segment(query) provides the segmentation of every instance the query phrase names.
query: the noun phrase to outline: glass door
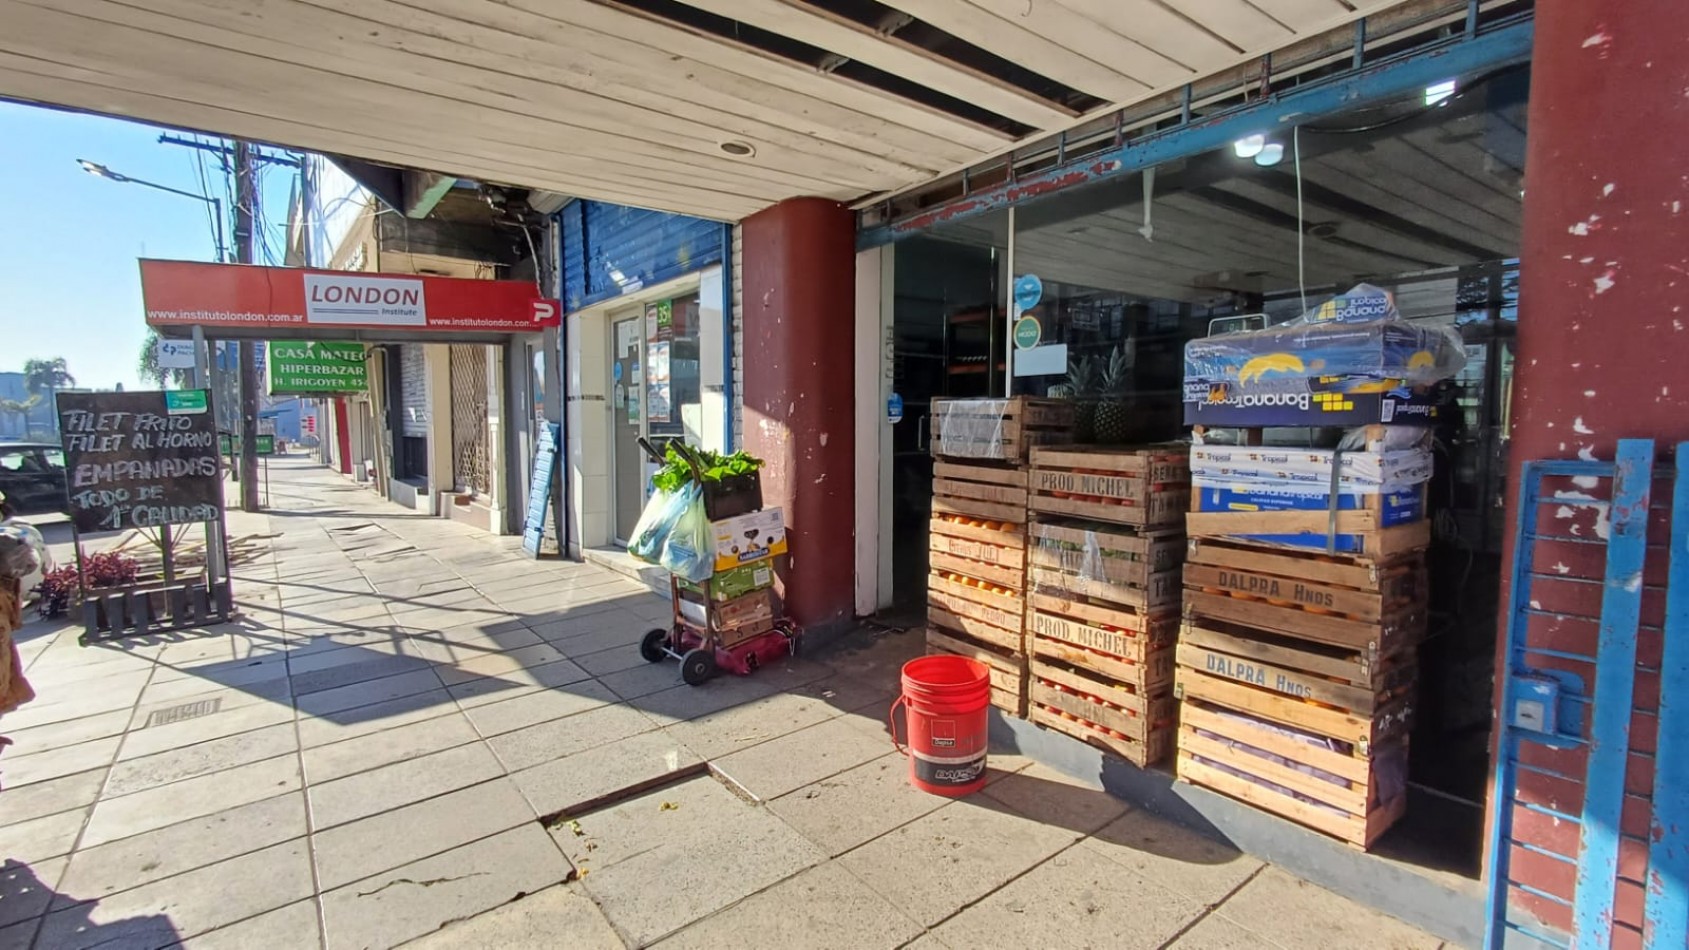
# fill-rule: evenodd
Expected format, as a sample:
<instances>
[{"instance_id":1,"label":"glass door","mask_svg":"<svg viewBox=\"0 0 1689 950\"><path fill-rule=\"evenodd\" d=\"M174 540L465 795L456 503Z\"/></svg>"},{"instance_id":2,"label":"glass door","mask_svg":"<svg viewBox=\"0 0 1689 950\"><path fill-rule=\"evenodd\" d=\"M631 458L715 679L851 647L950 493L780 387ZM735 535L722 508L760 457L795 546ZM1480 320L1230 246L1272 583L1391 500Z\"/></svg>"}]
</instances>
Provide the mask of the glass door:
<instances>
[{"instance_id":1,"label":"glass door","mask_svg":"<svg viewBox=\"0 0 1689 950\"><path fill-rule=\"evenodd\" d=\"M611 466L613 529L615 540L623 544L631 535L643 507L646 465L644 452L636 443L645 433L645 414L643 405L644 353L643 313L635 312L611 317L611 438Z\"/></svg>"}]
</instances>

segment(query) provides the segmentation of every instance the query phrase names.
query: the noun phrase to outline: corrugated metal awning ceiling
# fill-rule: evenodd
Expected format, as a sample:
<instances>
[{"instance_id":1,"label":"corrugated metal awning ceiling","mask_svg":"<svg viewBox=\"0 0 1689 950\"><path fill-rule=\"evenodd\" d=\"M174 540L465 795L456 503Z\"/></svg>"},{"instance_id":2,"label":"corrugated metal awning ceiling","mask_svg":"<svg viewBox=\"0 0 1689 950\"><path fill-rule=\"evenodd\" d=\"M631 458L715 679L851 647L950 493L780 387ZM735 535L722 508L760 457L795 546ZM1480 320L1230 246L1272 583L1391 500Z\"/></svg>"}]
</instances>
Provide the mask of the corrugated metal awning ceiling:
<instances>
[{"instance_id":1,"label":"corrugated metal awning ceiling","mask_svg":"<svg viewBox=\"0 0 1689 950\"><path fill-rule=\"evenodd\" d=\"M1223 70L1400 2L1389 0L559 0L0 0L0 95L495 182L734 221L789 196L818 195L847 201L915 185L1097 115Z\"/></svg>"}]
</instances>

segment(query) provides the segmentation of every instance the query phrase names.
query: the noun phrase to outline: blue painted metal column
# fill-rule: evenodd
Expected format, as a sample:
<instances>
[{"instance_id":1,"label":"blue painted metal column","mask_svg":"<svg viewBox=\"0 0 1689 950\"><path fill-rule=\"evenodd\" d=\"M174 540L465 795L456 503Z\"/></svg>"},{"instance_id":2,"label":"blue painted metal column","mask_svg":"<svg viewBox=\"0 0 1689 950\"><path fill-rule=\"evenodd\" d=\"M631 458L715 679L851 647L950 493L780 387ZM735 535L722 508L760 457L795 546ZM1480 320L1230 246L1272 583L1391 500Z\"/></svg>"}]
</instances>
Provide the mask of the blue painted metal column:
<instances>
[{"instance_id":1,"label":"blue painted metal column","mask_svg":"<svg viewBox=\"0 0 1689 950\"><path fill-rule=\"evenodd\" d=\"M1653 797L1643 937L1647 947L1678 948L1689 944L1689 735L1684 714L1689 713L1689 443L1680 443L1676 450L1677 470L1673 492L1663 645L1659 674L1658 729L1654 763Z\"/></svg>"}]
</instances>

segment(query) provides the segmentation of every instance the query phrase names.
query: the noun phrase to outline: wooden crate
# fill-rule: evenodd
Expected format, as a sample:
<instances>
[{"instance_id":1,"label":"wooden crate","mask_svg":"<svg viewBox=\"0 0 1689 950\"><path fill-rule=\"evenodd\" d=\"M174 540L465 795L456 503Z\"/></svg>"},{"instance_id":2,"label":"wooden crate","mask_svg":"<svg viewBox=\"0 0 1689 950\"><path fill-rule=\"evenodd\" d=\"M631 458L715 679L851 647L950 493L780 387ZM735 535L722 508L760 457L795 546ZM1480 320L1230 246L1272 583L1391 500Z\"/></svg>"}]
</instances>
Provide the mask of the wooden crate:
<instances>
[{"instance_id":1,"label":"wooden crate","mask_svg":"<svg viewBox=\"0 0 1689 950\"><path fill-rule=\"evenodd\" d=\"M1090 670L1115 681L1150 693L1172 682L1174 658L1173 643L1179 625L1176 613L1147 614L1087 602L1033 590L1027 598L1026 638L1031 655Z\"/></svg>"},{"instance_id":2,"label":"wooden crate","mask_svg":"<svg viewBox=\"0 0 1689 950\"><path fill-rule=\"evenodd\" d=\"M1388 709L1398 700L1411 697L1417 671L1412 651L1382 657L1371 650L1353 651L1331 648L1295 639L1268 635L1242 628L1208 621L1188 622L1181 627L1176 652L1176 666L1223 680L1237 681L1266 691L1342 709L1368 717Z\"/></svg>"},{"instance_id":3,"label":"wooden crate","mask_svg":"<svg viewBox=\"0 0 1689 950\"><path fill-rule=\"evenodd\" d=\"M1334 523L1331 513L1326 511L1188 512L1185 517L1186 534L1192 538L1212 538L1289 552L1323 553L1323 549L1301 544L1282 544L1247 538L1251 535L1306 535L1322 544L1335 524L1335 533L1357 538L1361 548L1352 552L1339 552L1336 556L1351 556L1374 560L1384 560L1424 549L1431 543L1430 521L1421 521L1381 528L1379 512L1373 508L1337 511Z\"/></svg>"},{"instance_id":4,"label":"wooden crate","mask_svg":"<svg viewBox=\"0 0 1689 950\"><path fill-rule=\"evenodd\" d=\"M1027 718L1036 724L1095 746L1141 768L1163 760L1171 753L1175 741L1174 729L1170 727L1151 730L1142 741L1122 737L1120 732L1079 717L1055 707L1043 705L1035 699L1029 699Z\"/></svg>"},{"instance_id":5,"label":"wooden crate","mask_svg":"<svg viewBox=\"0 0 1689 950\"><path fill-rule=\"evenodd\" d=\"M1004 399L938 399L933 401L930 415L932 452L936 457L994 460L1015 463L1023 462L1033 446L1071 443L1073 436L1076 406L1072 401L1023 396Z\"/></svg>"},{"instance_id":6,"label":"wooden crate","mask_svg":"<svg viewBox=\"0 0 1689 950\"><path fill-rule=\"evenodd\" d=\"M1026 718L1028 663L1024 654L1008 651L995 645L988 645L936 626L929 626L927 630L927 654L944 653L972 658L988 667L991 681L991 703L1016 718Z\"/></svg>"},{"instance_id":7,"label":"wooden crate","mask_svg":"<svg viewBox=\"0 0 1689 950\"><path fill-rule=\"evenodd\" d=\"M1386 745L1330 749L1305 743L1188 697L1179 707L1177 778L1202 786L1333 836L1364 850L1406 812L1407 737L1403 736ZM1303 768L1317 769L1331 778L1308 774Z\"/></svg>"},{"instance_id":8,"label":"wooden crate","mask_svg":"<svg viewBox=\"0 0 1689 950\"><path fill-rule=\"evenodd\" d=\"M1262 688L1234 679L1219 677L1182 664L1176 671L1175 693L1177 697L1243 713L1350 744L1364 755L1370 749L1406 739L1411 725L1412 695L1396 695L1365 713Z\"/></svg>"},{"instance_id":9,"label":"wooden crate","mask_svg":"<svg viewBox=\"0 0 1689 950\"><path fill-rule=\"evenodd\" d=\"M941 461L934 464L932 513L935 519L943 514L1002 524L1024 524L1027 519L1027 472L1023 469L1001 464L981 462L953 462Z\"/></svg>"},{"instance_id":10,"label":"wooden crate","mask_svg":"<svg viewBox=\"0 0 1689 950\"><path fill-rule=\"evenodd\" d=\"M1148 610L1176 605L1180 596L1180 574L1177 567L1185 548L1185 540L1176 529L1137 531L1105 524L1041 518L1029 526L1029 587L1077 595Z\"/></svg>"},{"instance_id":11,"label":"wooden crate","mask_svg":"<svg viewBox=\"0 0 1689 950\"><path fill-rule=\"evenodd\" d=\"M934 572L954 572L985 580L1018 591L1025 589L1026 541L1020 525L1008 525L998 528L987 527L977 523L979 519L947 520L963 516L937 515L931 519L929 533L929 565Z\"/></svg>"},{"instance_id":12,"label":"wooden crate","mask_svg":"<svg viewBox=\"0 0 1689 950\"><path fill-rule=\"evenodd\" d=\"M1130 687L1075 665L1034 656L1030 662L1029 709L1040 706L1045 718L1056 718L1065 724L1085 727L1079 738L1094 741L1140 767L1161 760L1171 749L1176 703L1167 689L1147 691Z\"/></svg>"},{"instance_id":13,"label":"wooden crate","mask_svg":"<svg viewBox=\"0 0 1689 950\"><path fill-rule=\"evenodd\" d=\"M1427 575L1422 553L1414 553L1386 562L1338 558L1192 539L1184 569L1185 587L1183 609L1185 617L1218 620L1292 637L1387 655L1418 641L1426 625Z\"/></svg>"},{"instance_id":14,"label":"wooden crate","mask_svg":"<svg viewBox=\"0 0 1689 950\"><path fill-rule=\"evenodd\" d=\"M931 574L928 583L928 620L932 625L962 634L972 639L1012 653L1024 654L1024 600L1018 595L997 593Z\"/></svg>"},{"instance_id":15,"label":"wooden crate","mask_svg":"<svg viewBox=\"0 0 1689 950\"><path fill-rule=\"evenodd\" d=\"M1132 449L1115 449L1078 446L1033 449L1028 504L1033 511L1138 526L1174 525L1183 522L1189 502L1188 446L1169 445Z\"/></svg>"}]
</instances>

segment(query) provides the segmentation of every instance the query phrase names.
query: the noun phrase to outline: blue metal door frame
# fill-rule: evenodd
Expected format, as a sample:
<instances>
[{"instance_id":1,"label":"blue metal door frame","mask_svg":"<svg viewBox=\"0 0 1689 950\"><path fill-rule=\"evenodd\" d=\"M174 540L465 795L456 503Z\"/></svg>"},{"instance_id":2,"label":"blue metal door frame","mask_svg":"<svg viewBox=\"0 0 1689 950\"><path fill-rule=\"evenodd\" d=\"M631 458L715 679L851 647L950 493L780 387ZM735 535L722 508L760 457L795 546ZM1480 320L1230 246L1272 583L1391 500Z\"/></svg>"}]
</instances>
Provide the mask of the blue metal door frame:
<instances>
[{"instance_id":1,"label":"blue metal door frame","mask_svg":"<svg viewBox=\"0 0 1689 950\"><path fill-rule=\"evenodd\" d=\"M1689 819L1689 760L1685 760L1685 690L1689 690L1689 455L1689 443L1678 446L1668 547L1651 549L1647 539L1655 448L1650 440L1621 440L1614 463L1563 461L1527 462L1521 480L1503 668L1499 672L1502 698L1487 860L1489 890L1486 947L1501 950L1515 934L1552 946L1588 950L1613 947L1617 893L1627 763L1631 756L1630 725L1635 709L1635 674L1650 671L1637 663L1646 570L1650 557L1668 556L1658 715L1642 945L1647 948L1684 948L1689 917L1689 855L1684 851ZM1575 866L1576 886L1571 900L1512 879L1510 869L1513 847ZM1579 828L1577 854L1565 856L1513 836L1515 809L1530 811ZM1595 655L1546 648L1527 636L1533 620L1599 621ZM1579 815L1518 799L1518 776L1531 772L1583 785L1585 799ZM1539 545L1601 545L1606 549L1603 579L1568 577L1564 563L1551 575L1538 565ZM1566 613L1564 608L1544 609L1533 593L1538 582L1601 584L1599 616ZM1514 890L1568 908L1574 929L1568 936L1550 932L1512 911L1509 899ZM1520 760L1524 743L1588 750L1583 776L1570 775ZM1547 533L1539 516L1546 506L1555 506L1559 520L1589 509L1609 525L1606 538ZM1566 660L1592 669L1591 681L1553 665ZM1546 484L1568 479L1585 490L1547 492ZM1604 499L1593 489L1603 481L1610 487Z\"/></svg>"}]
</instances>

